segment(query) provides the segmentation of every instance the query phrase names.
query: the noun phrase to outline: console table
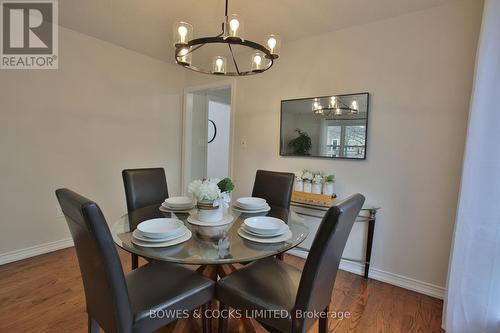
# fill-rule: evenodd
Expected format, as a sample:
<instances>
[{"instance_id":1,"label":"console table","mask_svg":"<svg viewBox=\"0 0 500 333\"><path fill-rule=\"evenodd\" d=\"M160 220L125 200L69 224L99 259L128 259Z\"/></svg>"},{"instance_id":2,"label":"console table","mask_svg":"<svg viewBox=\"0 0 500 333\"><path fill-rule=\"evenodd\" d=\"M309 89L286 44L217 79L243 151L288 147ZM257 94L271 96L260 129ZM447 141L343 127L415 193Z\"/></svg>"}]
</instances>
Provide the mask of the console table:
<instances>
[{"instance_id":1,"label":"console table","mask_svg":"<svg viewBox=\"0 0 500 333\"><path fill-rule=\"evenodd\" d=\"M291 204L291 209L309 225L310 232L304 243L298 246L298 250L308 252L313 241L318 227L324 215L331 205L335 205L335 201L332 201L329 205L318 203L300 201L292 199ZM376 213L381 207L374 205L365 204L362 208L360 214L355 223L368 223L368 227L366 241L365 259L341 258L344 260L364 264L364 277L368 278L372 249L376 218Z\"/></svg>"}]
</instances>

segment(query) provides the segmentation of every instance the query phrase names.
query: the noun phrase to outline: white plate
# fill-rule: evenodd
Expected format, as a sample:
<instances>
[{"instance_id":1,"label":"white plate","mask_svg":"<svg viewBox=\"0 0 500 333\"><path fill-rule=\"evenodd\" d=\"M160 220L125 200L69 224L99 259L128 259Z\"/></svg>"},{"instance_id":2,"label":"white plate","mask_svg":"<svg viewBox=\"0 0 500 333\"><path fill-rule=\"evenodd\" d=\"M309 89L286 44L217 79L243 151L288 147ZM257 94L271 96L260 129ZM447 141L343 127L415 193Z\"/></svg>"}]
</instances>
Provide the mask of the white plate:
<instances>
[{"instance_id":1,"label":"white plate","mask_svg":"<svg viewBox=\"0 0 500 333\"><path fill-rule=\"evenodd\" d=\"M244 224L247 230L249 230L254 233L264 235L269 235L276 234L286 223L280 219L272 217L264 216L258 216L254 217L251 217L244 220Z\"/></svg>"},{"instance_id":2,"label":"white plate","mask_svg":"<svg viewBox=\"0 0 500 333\"><path fill-rule=\"evenodd\" d=\"M246 233L252 236L259 237L267 238L280 236L286 233L286 232L290 230L288 226L288 225L283 226L277 233L268 235L258 234L251 231L246 228L244 224L242 224L241 227Z\"/></svg>"},{"instance_id":3,"label":"white plate","mask_svg":"<svg viewBox=\"0 0 500 333\"><path fill-rule=\"evenodd\" d=\"M179 196L177 197L172 197L165 199L164 203L168 206L173 208L177 207L181 207L192 206L196 203L190 198L185 196Z\"/></svg>"},{"instance_id":4,"label":"white plate","mask_svg":"<svg viewBox=\"0 0 500 333\"><path fill-rule=\"evenodd\" d=\"M159 209L162 211L167 212L179 212L177 213L187 212L191 211L195 206L190 206L186 208L172 208L167 206L163 203L160 207Z\"/></svg>"},{"instance_id":5,"label":"white plate","mask_svg":"<svg viewBox=\"0 0 500 333\"><path fill-rule=\"evenodd\" d=\"M131 238L132 243L139 246L144 247L156 248L163 247L167 247L179 244L184 242L190 239L192 235L191 231L187 229L187 232L182 236L169 241L161 242L145 242L132 237Z\"/></svg>"},{"instance_id":6,"label":"white plate","mask_svg":"<svg viewBox=\"0 0 500 333\"><path fill-rule=\"evenodd\" d=\"M132 234L135 239L146 242L154 242L156 243L169 241L182 236L185 234L188 229L185 227L179 229L179 231L165 238L150 238L146 237L140 233L141 232L136 229L134 230L133 234Z\"/></svg>"},{"instance_id":7,"label":"white plate","mask_svg":"<svg viewBox=\"0 0 500 333\"><path fill-rule=\"evenodd\" d=\"M260 237L253 236L251 235L241 228L239 228L238 231L238 235L243 238L254 242L261 243L277 243L286 241L292 238L293 234L290 230L284 234L280 236L276 237L272 237L268 238Z\"/></svg>"},{"instance_id":8,"label":"white plate","mask_svg":"<svg viewBox=\"0 0 500 333\"><path fill-rule=\"evenodd\" d=\"M137 230L144 236L151 238L165 238L178 231L178 229L184 226L183 222L177 219L169 218L158 218L154 219L148 220L142 222L137 225Z\"/></svg>"},{"instance_id":9,"label":"white plate","mask_svg":"<svg viewBox=\"0 0 500 333\"><path fill-rule=\"evenodd\" d=\"M198 213L196 212L189 216L187 220L190 223L194 225L203 226L220 226L228 224L232 222L233 222L234 218L232 215L226 215L222 220L214 222L208 222L200 221L198 218Z\"/></svg>"},{"instance_id":10,"label":"white plate","mask_svg":"<svg viewBox=\"0 0 500 333\"><path fill-rule=\"evenodd\" d=\"M250 210L252 209L256 209L263 208L266 204L266 200L261 198L253 197L243 197L236 200L236 205L241 208Z\"/></svg>"},{"instance_id":11,"label":"white plate","mask_svg":"<svg viewBox=\"0 0 500 333\"><path fill-rule=\"evenodd\" d=\"M270 206L266 204L263 208L255 210L249 210L241 208L236 205L233 205L232 208L234 210L243 213L251 214L267 212L271 210L271 208Z\"/></svg>"}]
</instances>

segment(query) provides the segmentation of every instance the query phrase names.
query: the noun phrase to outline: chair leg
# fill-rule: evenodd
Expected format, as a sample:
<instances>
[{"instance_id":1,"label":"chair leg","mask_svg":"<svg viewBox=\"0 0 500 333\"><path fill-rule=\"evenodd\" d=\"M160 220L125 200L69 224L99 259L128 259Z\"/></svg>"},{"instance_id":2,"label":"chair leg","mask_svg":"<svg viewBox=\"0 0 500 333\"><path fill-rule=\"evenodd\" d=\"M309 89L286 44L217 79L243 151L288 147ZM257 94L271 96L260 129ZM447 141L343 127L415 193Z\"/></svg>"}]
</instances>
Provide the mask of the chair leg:
<instances>
[{"instance_id":1,"label":"chair leg","mask_svg":"<svg viewBox=\"0 0 500 333\"><path fill-rule=\"evenodd\" d=\"M228 318L223 318L225 317L221 315L223 311L227 313L228 307L222 303L220 303L219 308L219 312L218 329L218 333L226 333L228 328Z\"/></svg>"},{"instance_id":2,"label":"chair leg","mask_svg":"<svg viewBox=\"0 0 500 333\"><path fill-rule=\"evenodd\" d=\"M98 333L100 332L100 328L97 322L89 315L88 316L88 333Z\"/></svg>"},{"instance_id":3,"label":"chair leg","mask_svg":"<svg viewBox=\"0 0 500 333\"><path fill-rule=\"evenodd\" d=\"M320 317L318 325L319 329L319 333L327 333L328 329L328 316L329 308L328 306L323 310L322 315L322 317Z\"/></svg>"},{"instance_id":4,"label":"chair leg","mask_svg":"<svg viewBox=\"0 0 500 333\"><path fill-rule=\"evenodd\" d=\"M202 327L203 333L210 333L212 332L211 321L206 315L206 312L210 307L211 302L207 302L209 303L202 305L201 310L202 311L201 313Z\"/></svg>"},{"instance_id":5,"label":"chair leg","mask_svg":"<svg viewBox=\"0 0 500 333\"><path fill-rule=\"evenodd\" d=\"M136 269L137 267L138 269L139 263L139 257L135 254L131 254L132 262L132 270Z\"/></svg>"}]
</instances>

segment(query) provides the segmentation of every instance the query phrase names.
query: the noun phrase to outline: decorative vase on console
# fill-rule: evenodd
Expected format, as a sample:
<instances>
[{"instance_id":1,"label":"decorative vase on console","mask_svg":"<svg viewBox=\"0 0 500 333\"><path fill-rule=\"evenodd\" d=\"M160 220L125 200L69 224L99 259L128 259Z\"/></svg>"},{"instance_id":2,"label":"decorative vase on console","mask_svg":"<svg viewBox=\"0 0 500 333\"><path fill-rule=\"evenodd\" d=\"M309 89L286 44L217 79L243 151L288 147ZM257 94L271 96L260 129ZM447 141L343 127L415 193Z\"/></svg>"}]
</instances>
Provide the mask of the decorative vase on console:
<instances>
[{"instance_id":1,"label":"decorative vase on console","mask_svg":"<svg viewBox=\"0 0 500 333\"><path fill-rule=\"evenodd\" d=\"M310 192L317 194L321 194L322 192L322 187L323 177L321 173L315 173L312 182L312 191Z\"/></svg>"},{"instance_id":2,"label":"decorative vase on console","mask_svg":"<svg viewBox=\"0 0 500 333\"><path fill-rule=\"evenodd\" d=\"M314 176L313 175L311 171L305 170L303 174L303 192L311 193L312 191L312 180Z\"/></svg>"},{"instance_id":3,"label":"decorative vase on console","mask_svg":"<svg viewBox=\"0 0 500 333\"><path fill-rule=\"evenodd\" d=\"M329 175L324 178L323 190L323 194L325 195L329 195L330 196L334 194L334 185L335 177L332 173L332 175Z\"/></svg>"},{"instance_id":4,"label":"decorative vase on console","mask_svg":"<svg viewBox=\"0 0 500 333\"><path fill-rule=\"evenodd\" d=\"M303 192L304 188L304 182L302 176L303 178L303 171L296 171L295 174L295 183L294 190L297 192Z\"/></svg>"}]
</instances>

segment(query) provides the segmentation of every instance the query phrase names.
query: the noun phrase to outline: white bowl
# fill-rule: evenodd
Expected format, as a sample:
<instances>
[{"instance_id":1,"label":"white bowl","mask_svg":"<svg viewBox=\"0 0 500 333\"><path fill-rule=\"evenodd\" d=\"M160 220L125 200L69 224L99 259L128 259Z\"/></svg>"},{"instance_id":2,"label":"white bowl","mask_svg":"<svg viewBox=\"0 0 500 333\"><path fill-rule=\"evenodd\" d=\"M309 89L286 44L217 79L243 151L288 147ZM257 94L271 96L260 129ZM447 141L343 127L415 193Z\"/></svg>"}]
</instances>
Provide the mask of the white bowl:
<instances>
[{"instance_id":1,"label":"white bowl","mask_svg":"<svg viewBox=\"0 0 500 333\"><path fill-rule=\"evenodd\" d=\"M277 234L281 230L286 223L280 219L266 216L258 216L249 218L244 220L244 224L246 229L256 234L269 235Z\"/></svg>"},{"instance_id":2,"label":"white bowl","mask_svg":"<svg viewBox=\"0 0 500 333\"><path fill-rule=\"evenodd\" d=\"M243 197L236 200L236 204L241 208L248 209L258 209L264 207L266 204L266 200L261 198L253 197Z\"/></svg>"},{"instance_id":3,"label":"white bowl","mask_svg":"<svg viewBox=\"0 0 500 333\"><path fill-rule=\"evenodd\" d=\"M143 236L151 238L166 238L180 231L177 229L184 227L183 222L177 219L169 218L157 218L155 219L147 220L138 224L137 229Z\"/></svg>"},{"instance_id":4,"label":"white bowl","mask_svg":"<svg viewBox=\"0 0 500 333\"><path fill-rule=\"evenodd\" d=\"M189 208L193 206L195 204L191 198L184 196L180 196L178 197L171 197L166 199L164 203L167 207L176 208Z\"/></svg>"}]
</instances>

